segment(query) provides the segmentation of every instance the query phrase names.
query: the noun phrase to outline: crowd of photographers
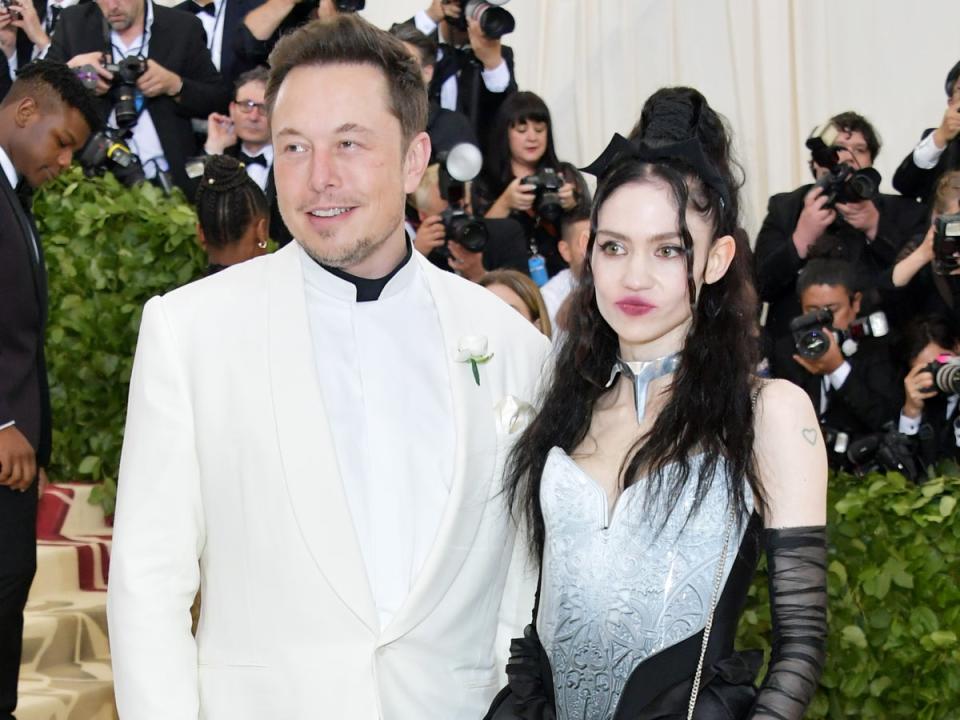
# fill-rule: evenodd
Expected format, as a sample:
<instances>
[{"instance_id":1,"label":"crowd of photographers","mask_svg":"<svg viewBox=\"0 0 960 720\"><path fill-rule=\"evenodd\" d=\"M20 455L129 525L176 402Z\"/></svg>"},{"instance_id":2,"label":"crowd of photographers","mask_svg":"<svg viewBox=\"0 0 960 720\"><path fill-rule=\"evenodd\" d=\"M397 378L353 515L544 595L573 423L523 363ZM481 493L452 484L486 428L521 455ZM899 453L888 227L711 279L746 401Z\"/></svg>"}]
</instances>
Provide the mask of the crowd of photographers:
<instances>
[{"instance_id":1,"label":"crowd of photographers","mask_svg":"<svg viewBox=\"0 0 960 720\"><path fill-rule=\"evenodd\" d=\"M833 466L860 472L874 468L896 468L917 480L933 462L960 453L960 344L956 327L960 262L960 62L946 79L947 107L937 126L926 131L898 168L892 183L900 195L880 193L881 176L873 167L882 143L871 122L855 112L840 113L815 130L807 141L812 182L772 197L755 245L756 282L764 310L760 321L765 360L760 372L789 379L806 390L819 413ZM113 172L123 183L153 182L168 190L178 186L191 198L205 197L207 224L237 212L215 212L216 202L228 209L255 186L262 196L246 228L203 227L212 271L246 257L230 245L233 235L249 238L247 256L264 251L263 224L281 246L292 240L277 209L265 97L268 55L281 34L309 20L362 9L364 0L186 0L174 9L140 0L0 0L0 92L5 92L19 69L40 56L69 65L96 97L104 120L77 155L87 173ZM590 192L577 168L557 157L549 108L537 95L517 89L511 50L501 41L515 26L504 0L430 0L429 6L390 28L419 64L430 100L428 130L434 147L430 167L408 203L408 232L416 249L439 266L477 282L513 288L532 322L557 337L565 327L564 304L584 259L589 231ZM196 194L202 178L218 191ZM210 170L212 157L232 158ZM491 270L515 273L490 277Z\"/></svg>"}]
</instances>

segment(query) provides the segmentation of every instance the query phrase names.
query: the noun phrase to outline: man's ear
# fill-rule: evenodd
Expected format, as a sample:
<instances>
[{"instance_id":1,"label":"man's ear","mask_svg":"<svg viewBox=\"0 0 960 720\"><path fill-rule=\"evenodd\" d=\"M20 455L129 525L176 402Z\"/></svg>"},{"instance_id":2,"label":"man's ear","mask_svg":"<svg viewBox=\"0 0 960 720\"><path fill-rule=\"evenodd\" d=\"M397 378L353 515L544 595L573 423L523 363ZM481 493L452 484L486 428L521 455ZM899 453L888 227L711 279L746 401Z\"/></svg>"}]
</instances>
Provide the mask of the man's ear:
<instances>
[{"instance_id":1,"label":"man's ear","mask_svg":"<svg viewBox=\"0 0 960 720\"><path fill-rule=\"evenodd\" d=\"M422 72L425 84L429 86L434 76L435 70L435 65L431 64L423 67Z\"/></svg>"},{"instance_id":2,"label":"man's ear","mask_svg":"<svg viewBox=\"0 0 960 720\"><path fill-rule=\"evenodd\" d=\"M579 234L575 242L575 251L583 260L586 256L587 250L589 244L590 234L589 229L584 229Z\"/></svg>"},{"instance_id":3,"label":"man's ear","mask_svg":"<svg viewBox=\"0 0 960 720\"><path fill-rule=\"evenodd\" d=\"M569 265L572 257L572 249L569 242L561 239L557 241L557 249L562 259Z\"/></svg>"},{"instance_id":4,"label":"man's ear","mask_svg":"<svg viewBox=\"0 0 960 720\"><path fill-rule=\"evenodd\" d=\"M714 242L708 253L707 262L704 272L704 283L712 284L720 280L726 273L736 254L736 242L732 235L725 235Z\"/></svg>"},{"instance_id":5,"label":"man's ear","mask_svg":"<svg viewBox=\"0 0 960 720\"><path fill-rule=\"evenodd\" d=\"M39 107L35 99L29 96L21 99L16 105L14 117L16 125L21 128L25 127L31 122L39 116Z\"/></svg>"},{"instance_id":6,"label":"man's ear","mask_svg":"<svg viewBox=\"0 0 960 720\"><path fill-rule=\"evenodd\" d=\"M855 316L859 314L861 305L862 297L862 293L858 291L852 296L851 305Z\"/></svg>"},{"instance_id":7,"label":"man's ear","mask_svg":"<svg viewBox=\"0 0 960 720\"><path fill-rule=\"evenodd\" d=\"M404 174L404 193L409 194L416 190L427 167L431 152L431 142L427 132L420 132L410 142L406 151L403 170Z\"/></svg>"}]
</instances>

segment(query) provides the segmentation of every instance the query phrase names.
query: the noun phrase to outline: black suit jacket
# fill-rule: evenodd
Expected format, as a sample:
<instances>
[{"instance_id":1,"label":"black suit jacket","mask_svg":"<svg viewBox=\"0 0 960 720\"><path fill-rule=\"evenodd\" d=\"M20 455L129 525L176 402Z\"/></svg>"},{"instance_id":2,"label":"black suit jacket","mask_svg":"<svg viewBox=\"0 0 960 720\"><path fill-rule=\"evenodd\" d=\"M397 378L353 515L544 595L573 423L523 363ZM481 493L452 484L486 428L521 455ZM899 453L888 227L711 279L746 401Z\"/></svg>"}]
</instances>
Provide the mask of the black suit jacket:
<instances>
[{"instance_id":1,"label":"black suit jacket","mask_svg":"<svg viewBox=\"0 0 960 720\"><path fill-rule=\"evenodd\" d=\"M150 34L148 58L183 77L183 90L178 100L168 96L146 98L145 110L149 110L174 181L191 198L196 184L188 179L185 168L186 158L200 154L190 121L192 117L206 119L211 112L225 112L230 99L230 94L221 76L213 65L206 44L206 38L201 21L188 13L153 4L154 19ZM88 52L109 50L109 29L105 35L104 18L95 2L64 9L59 20L46 58L65 63L74 56ZM109 114L112 104L110 94L99 99L104 118Z\"/></svg>"},{"instance_id":2,"label":"black suit jacket","mask_svg":"<svg viewBox=\"0 0 960 720\"><path fill-rule=\"evenodd\" d=\"M806 391L818 413L822 425L849 434L852 438L880 431L885 423L897 417L903 400L902 380L892 359L888 343L882 338L864 338L853 355L846 358L852 368L842 387L827 392L827 408L825 413L820 414L822 383L822 376L809 373L791 357L796 353L792 337L786 337L778 341L771 366L774 376L789 380Z\"/></svg>"},{"instance_id":3,"label":"black suit jacket","mask_svg":"<svg viewBox=\"0 0 960 720\"><path fill-rule=\"evenodd\" d=\"M905 196L918 199L928 204L932 199L936 182L945 171L960 169L960 138L954 138L944 150L936 166L931 169L920 169L913 161L913 149L906 156L894 174L892 182L895 189ZM921 138L925 138L935 130L931 128L924 131Z\"/></svg>"},{"instance_id":4,"label":"black suit jacket","mask_svg":"<svg viewBox=\"0 0 960 720\"><path fill-rule=\"evenodd\" d=\"M5 175L0 171L0 294L0 426L12 420L36 451L39 464L44 467L49 461L51 440L50 405L43 343L47 316L47 295L46 274L40 242L31 218L24 209ZM34 235L39 256L35 253L31 230Z\"/></svg>"},{"instance_id":5,"label":"black suit jacket","mask_svg":"<svg viewBox=\"0 0 960 720\"><path fill-rule=\"evenodd\" d=\"M790 320L800 314L800 305L796 293L796 278L807 261L799 257L792 236L803 208L803 201L813 184L808 184L788 193L777 194L770 198L766 217L758 234L755 249L755 263L757 286L761 301L769 303L765 331L772 345L787 334ZM881 274L895 263L899 250L915 235L924 231L927 225L927 209L912 199L898 196L881 194L875 201L880 213L879 231L871 243L863 233L852 228L840 218L828 230L843 239L841 251L844 258L856 264L867 282L874 283Z\"/></svg>"},{"instance_id":6,"label":"black suit jacket","mask_svg":"<svg viewBox=\"0 0 960 720\"><path fill-rule=\"evenodd\" d=\"M223 10L223 39L221 44L220 73L232 98L234 85L238 76L247 71L254 68L258 64L238 54L236 41L237 35L247 13L259 6L265 0L226 0L226 4ZM189 8L194 4L192 0L186 0L173 8L195 15Z\"/></svg>"},{"instance_id":7,"label":"black suit jacket","mask_svg":"<svg viewBox=\"0 0 960 720\"><path fill-rule=\"evenodd\" d=\"M960 448L957 443L953 425L957 417L957 408L954 409L949 419L946 414L948 397L941 393L925 402L919 432L914 438L916 442L917 453L924 465L928 466L947 458L960 459Z\"/></svg>"}]
</instances>

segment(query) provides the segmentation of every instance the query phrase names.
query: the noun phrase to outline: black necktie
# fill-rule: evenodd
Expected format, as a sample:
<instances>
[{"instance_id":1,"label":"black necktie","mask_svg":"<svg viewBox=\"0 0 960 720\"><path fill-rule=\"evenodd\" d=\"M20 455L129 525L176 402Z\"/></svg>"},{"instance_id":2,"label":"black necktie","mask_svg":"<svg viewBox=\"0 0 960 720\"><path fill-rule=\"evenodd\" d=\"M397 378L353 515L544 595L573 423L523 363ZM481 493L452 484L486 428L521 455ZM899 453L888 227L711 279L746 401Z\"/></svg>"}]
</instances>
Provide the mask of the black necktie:
<instances>
[{"instance_id":1,"label":"black necktie","mask_svg":"<svg viewBox=\"0 0 960 720\"><path fill-rule=\"evenodd\" d=\"M200 5L195 2L191 2L186 9L195 14L206 13L213 17L217 16L213 1L205 5Z\"/></svg>"},{"instance_id":2,"label":"black necktie","mask_svg":"<svg viewBox=\"0 0 960 720\"><path fill-rule=\"evenodd\" d=\"M239 161L248 166L251 165L258 164L266 168L268 165L263 153L252 157L241 151L238 157Z\"/></svg>"}]
</instances>

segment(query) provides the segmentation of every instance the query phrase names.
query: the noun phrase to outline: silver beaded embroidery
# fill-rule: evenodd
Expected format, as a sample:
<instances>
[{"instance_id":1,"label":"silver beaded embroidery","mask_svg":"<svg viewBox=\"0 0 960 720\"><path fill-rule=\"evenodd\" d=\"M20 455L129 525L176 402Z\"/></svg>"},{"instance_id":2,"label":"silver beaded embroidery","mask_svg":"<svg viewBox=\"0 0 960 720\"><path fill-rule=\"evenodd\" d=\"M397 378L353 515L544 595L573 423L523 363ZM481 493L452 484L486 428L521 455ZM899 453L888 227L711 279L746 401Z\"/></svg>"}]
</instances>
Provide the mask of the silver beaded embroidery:
<instances>
[{"instance_id":1,"label":"silver beaded embroidery","mask_svg":"<svg viewBox=\"0 0 960 720\"><path fill-rule=\"evenodd\" d=\"M546 529L546 539L538 629L553 670L558 720L609 720L633 669L647 658L699 632L705 626L727 525L728 505L724 482L719 482L722 466L698 513L683 527L694 497L694 486L689 487L662 529L664 507L656 505L649 514L644 508L642 483L634 484L621 495L612 513L608 513L606 492L561 450L555 447L548 457L541 485L541 501ZM723 573L724 584L733 564L741 535L732 538ZM691 465L692 473L697 471L696 458ZM753 507L747 491L748 509Z\"/></svg>"}]
</instances>

